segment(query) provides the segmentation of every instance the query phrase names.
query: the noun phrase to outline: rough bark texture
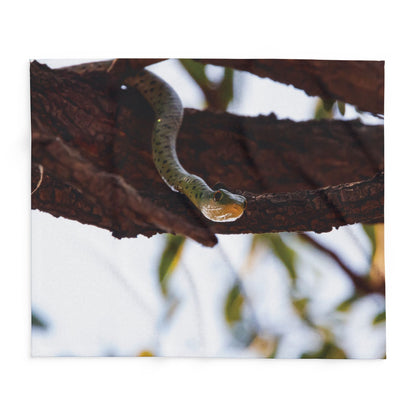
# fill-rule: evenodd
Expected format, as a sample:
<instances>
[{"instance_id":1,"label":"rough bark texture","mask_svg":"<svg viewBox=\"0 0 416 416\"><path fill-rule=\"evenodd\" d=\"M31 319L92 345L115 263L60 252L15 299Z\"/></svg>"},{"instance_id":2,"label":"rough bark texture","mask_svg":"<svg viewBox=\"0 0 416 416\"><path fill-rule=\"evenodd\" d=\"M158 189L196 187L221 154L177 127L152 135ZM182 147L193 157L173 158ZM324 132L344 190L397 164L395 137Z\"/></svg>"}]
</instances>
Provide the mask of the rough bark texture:
<instances>
[{"instance_id":1,"label":"rough bark texture","mask_svg":"<svg viewBox=\"0 0 416 416\"><path fill-rule=\"evenodd\" d=\"M366 126L357 121L313 121L298 123L288 120L278 120L272 115L265 117L239 117L234 115L187 110L178 140L178 155L185 168L203 177L211 186L220 181L232 190L243 190L248 199L248 209L243 218L234 223L216 224L203 219L182 195L173 192L163 183L152 162L150 144L153 114L146 101L135 91L120 89L120 75L143 63L135 62L126 69L122 60L114 72L108 72L110 65L89 71L53 70L34 62L31 67L33 158L32 184L34 190L39 178L38 164L44 165L44 177L39 189L32 195L32 208L108 229L117 237L132 237L138 234L150 235L166 231L185 234L206 245L215 245L215 233L239 233L285 231L328 231L334 226L357 222L379 222L383 220L383 162L383 126Z\"/></svg>"},{"instance_id":2,"label":"rough bark texture","mask_svg":"<svg viewBox=\"0 0 416 416\"><path fill-rule=\"evenodd\" d=\"M297 60L243 59L239 60L221 59L203 59L199 61L223 66L228 66L232 68L247 71L262 77L267 77L273 80L294 86L305 91L308 95L317 96L326 99L337 99L357 106L361 110L384 115L384 61L352 61L334 60L330 61L322 60Z\"/></svg>"},{"instance_id":3,"label":"rough bark texture","mask_svg":"<svg viewBox=\"0 0 416 416\"><path fill-rule=\"evenodd\" d=\"M244 71L290 85L303 90L309 95L318 96L324 99L334 99L355 105L362 111L366 111L376 114L384 114L384 61L311 60L271 59L199 59L198 61L209 64L228 67ZM96 73L102 71L107 71L111 68L114 76L123 75L127 72L133 73L139 67L158 62L164 59L138 59L136 60L118 60L115 66L112 61L106 61L69 67L70 70L80 73Z\"/></svg>"},{"instance_id":4,"label":"rough bark texture","mask_svg":"<svg viewBox=\"0 0 416 416\"><path fill-rule=\"evenodd\" d=\"M167 232L176 232L190 237L199 242L212 246L217 242L216 237L205 227L192 218L185 222L174 212L163 208L150 198L142 196L119 175L112 174L99 169L92 163L83 158L79 153L65 144L60 138L42 136L35 134L33 138L33 158L42 162L42 166L49 171L54 173L56 178L82 193L91 204L92 212L97 215L105 228L112 229L116 226L122 229L129 229L134 226L145 228L149 223Z\"/></svg>"}]
</instances>

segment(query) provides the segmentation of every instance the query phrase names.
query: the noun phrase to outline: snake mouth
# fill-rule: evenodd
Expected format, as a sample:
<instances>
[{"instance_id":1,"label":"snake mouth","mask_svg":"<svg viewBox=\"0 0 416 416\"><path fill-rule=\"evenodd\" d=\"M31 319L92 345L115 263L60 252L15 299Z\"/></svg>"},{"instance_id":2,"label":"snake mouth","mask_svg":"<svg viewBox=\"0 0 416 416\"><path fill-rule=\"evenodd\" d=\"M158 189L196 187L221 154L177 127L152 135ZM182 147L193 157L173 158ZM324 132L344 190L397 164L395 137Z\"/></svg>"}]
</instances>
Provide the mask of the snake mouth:
<instances>
[{"instance_id":1,"label":"snake mouth","mask_svg":"<svg viewBox=\"0 0 416 416\"><path fill-rule=\"evenodd\" d=\"M201 207L201 211L205 217L212 221L219 222L231 222L236 220L242 216L245 208L244 204L240 205L235 203L221 206L205 206Z\"/></svg>"},{"instance_id":2,"label":"snake mouth","mask_svg":"<svg viewBox=\"0 0 416 416\"><path fill-rule=\"evenodd\" d=\"M225 215L227 217L226 221L233 221L239 218L243 215L246 204L242 206L237 204L233 204L226 207L225 212L226 210Z\"/></svg>"}]
</instances>

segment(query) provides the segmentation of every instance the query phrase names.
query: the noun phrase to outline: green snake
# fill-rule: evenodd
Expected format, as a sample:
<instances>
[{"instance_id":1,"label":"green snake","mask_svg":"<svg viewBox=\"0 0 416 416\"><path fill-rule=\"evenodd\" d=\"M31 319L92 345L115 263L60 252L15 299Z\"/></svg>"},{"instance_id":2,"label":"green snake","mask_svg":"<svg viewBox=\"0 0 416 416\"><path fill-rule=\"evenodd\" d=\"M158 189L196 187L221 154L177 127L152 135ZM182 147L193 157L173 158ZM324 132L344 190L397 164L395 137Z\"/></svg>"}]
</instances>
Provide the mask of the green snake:
<instances>
[{"instance_id":1,"label":"green snake","mask_svg":"<svg viewBox=\"0 0 416 416\"><path fill-rule=\"evenodd\" d=\"M200 210L205 217L212 221L219 222L227 222L234 221L242 216L247 205L245 196L234 194L222 188L214 190L208 186L204 180L198 176L187 172L179 162L176 151L176 139L183 119L183 109L181 101L176 92L163 80L151 72L143 69L137 75L127 78L124 83L127 86L137 88L154 110L156 120L153 128L152 139L152 151L154 163L161 177L170 188L183 194Z\"/></svg>"}]
</instances>

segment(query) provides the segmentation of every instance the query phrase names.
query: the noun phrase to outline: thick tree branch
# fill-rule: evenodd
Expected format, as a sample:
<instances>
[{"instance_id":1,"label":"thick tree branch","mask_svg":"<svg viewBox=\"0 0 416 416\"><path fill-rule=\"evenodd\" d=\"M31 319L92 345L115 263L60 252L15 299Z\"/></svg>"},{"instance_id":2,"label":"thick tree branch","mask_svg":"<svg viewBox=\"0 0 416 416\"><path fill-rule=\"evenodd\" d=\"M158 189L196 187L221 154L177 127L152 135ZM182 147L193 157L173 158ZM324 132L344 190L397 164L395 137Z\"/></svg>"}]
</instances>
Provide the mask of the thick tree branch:
<instances>
[{"instance_id":1,"label":"thick tree branch","mask_svg":"<svg viewBox=\"0 0 416 416\"><path fill-rule=\"evenodd\" d=\"M186 110L184 121L178 140L178 155L187 169L206 178L209 183L222 182L231 187L237 187L244 182L244 189L254 193L273 192L283 192L321 187L357 181L373 176L384 167L383 142L383 126L367 126L357 121L344 122L335 120L312 121L296 123L290 120L276 120L275 116L245 117L192 110ZM119 84L113 84L111 78L102 74L93 78L93 82L70 72L51 70L34 62L32 66L32 112L41 124L48 126L55 135L68 140L86 156L107 170L121 168L125 177L131 177L133 186L138 179L154 183L159 178L160 190L164 190L164 185L154 168L150 153L150 139L153 122L153 112L137 92L120 90Z\"/></svg>"},{"instance_id":2,"label":"thick tree branch","mask_svg":"<svg viewBox=\"0 0 416 416\"><path fill-rule=\"evenodd\" d=\"M326 99L335 99L355 105L362 111L367 111L377 114L384 114L384 61L376 61L306 60L264 59L201 59L200 61L250 72L261 77L267 77L273 80L294 86L305 91L308 95L317 96Z\"/></svg>"},{"instance_id":3,"label":"thick tree branch","mask_svg":"<svg viewBox=\"0 0 416 416\"><path fill-rule=\"evenodd\" d=\"M249 72L262 77L266 77L278 82L290 85L303 90L309 95L318 96L324 99L336 99L357 106L360 110L384 115L384 61L357 61L335 60L304 60L282 59L199 59L201 62L220 66L224 66ZM120 75L124 76L128 69L133 72L137 68L161 61L163 59L138 59L136 60L119 60L111 69L115 77ZM113 61L104 61L97 63L92 63L73 66L67 68L78 73L95 73L103 71L109 71Z\"/></svg>"},{"instance_id":4,"label":"thick tree branch","mask_svg":"<svg viewBox=\"0 0 416 416\"><path fill-rule=\"evenodd\" d=\"M65 144L58 138L40 136L36 134L32 135L33 144L32 148L34 161L41 161L43 167L49 171L56 178L69 185L85 196L93 204L95 212L99 214L99 218L109 222L101 224L112 230L114 224L123 229L129 229L136 225L145 228L151 225L167 232L176 232L187 236L207 246L214 246L217 242L216 237L201 222L189 220L185 222L175 213L154 203L151 198L143 197L131 186L127 184L121 176L102 171L85 159L76 151Z\"/></svg>"},{"instance_id":5,"label":"thick tree branch","mask_svg":"<svg viewBox=\"0 0 416 416\"><path fill-rule=\"evenodd\" d=\"M248 200L248 208L245 216L230 227L219 223L211 227L212 232L227 234L253 232L259 233L289 231L305 231L326 232L343 225L358 223L376 223L384 221L384 173L380 173L372 178L358 182L311 190L307 190L289 193L254 195L244 194Z\"/></svg>"},{"instance_id":6,"label":"thick tree branch","mask_svg":"<svg viewBox=\"0 0 416 416\"><path fill-rule=\"evenodd\" d=\"M45 167L43 182L32 198L32 207L44 211L108 229L119 237L152 234L165 231L184 233L177 224L209 230L208 234L302 230L323 231L346 223L382 221L382 174L370 179L383 169L383 126L366 126L357 121L346 122L330 121L295 123L289 120L278 120L273 116L254 118L187 110L178 141L179 158L188 170L205 178L210 185L223 181L229 189L244 189L249 200L249 207L246 215L234 224L215 224L204 220L182 195L173 192L163 183L152 162L150 144L153 115L146 101L135 91L121 90L119 78L104 71L91 72L88 76L64 70L54 71L35 62L31 64L32 132L34 137L59 137L72 155L74 150L98 172L108 174L109 187L118 186L113 177L120 177L144 200L152 200L155 206L177 215L178 219L168 226L148 217L139 222L133 209L125 219L116 215L109 200L96 200L119 190L101 193L97 190L81 188L70 179L45 164L45 155L38 149L34 154L36 162ZM38 182L38 169L34 169L33 190Z\"/></svg>"}]
</instances>

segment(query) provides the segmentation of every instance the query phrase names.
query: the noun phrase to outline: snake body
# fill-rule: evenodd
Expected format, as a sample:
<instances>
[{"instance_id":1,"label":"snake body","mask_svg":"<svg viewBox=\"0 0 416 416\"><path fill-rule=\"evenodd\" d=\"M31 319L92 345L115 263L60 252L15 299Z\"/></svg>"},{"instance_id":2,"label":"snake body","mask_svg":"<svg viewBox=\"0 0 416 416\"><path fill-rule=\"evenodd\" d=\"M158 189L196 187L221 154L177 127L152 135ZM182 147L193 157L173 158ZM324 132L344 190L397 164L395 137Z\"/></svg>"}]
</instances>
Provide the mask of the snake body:
<instances>
[{"instance_id":1,"label":"snake body","mask_svg":"<svg viewBox=\"0 0 416 416\"><path fill-rule=\"evenodd\" d=\"M220 222L234 221L243 215L247 203L243 196L231 193L225 189L214 190L208 186L206 182L198 176L187 172L179 162L176 151L176 139L183 119L183 109L181 101L176 92L163 80L151 72L143 69L136 75L125 80L126 86L137 88L153 108L156 118L152 135L152 151L154 163L161 177L172 190L180 192L188 197L191 202L200 210L205 217L213 221Z\"/></svg>"}]
</instances>

